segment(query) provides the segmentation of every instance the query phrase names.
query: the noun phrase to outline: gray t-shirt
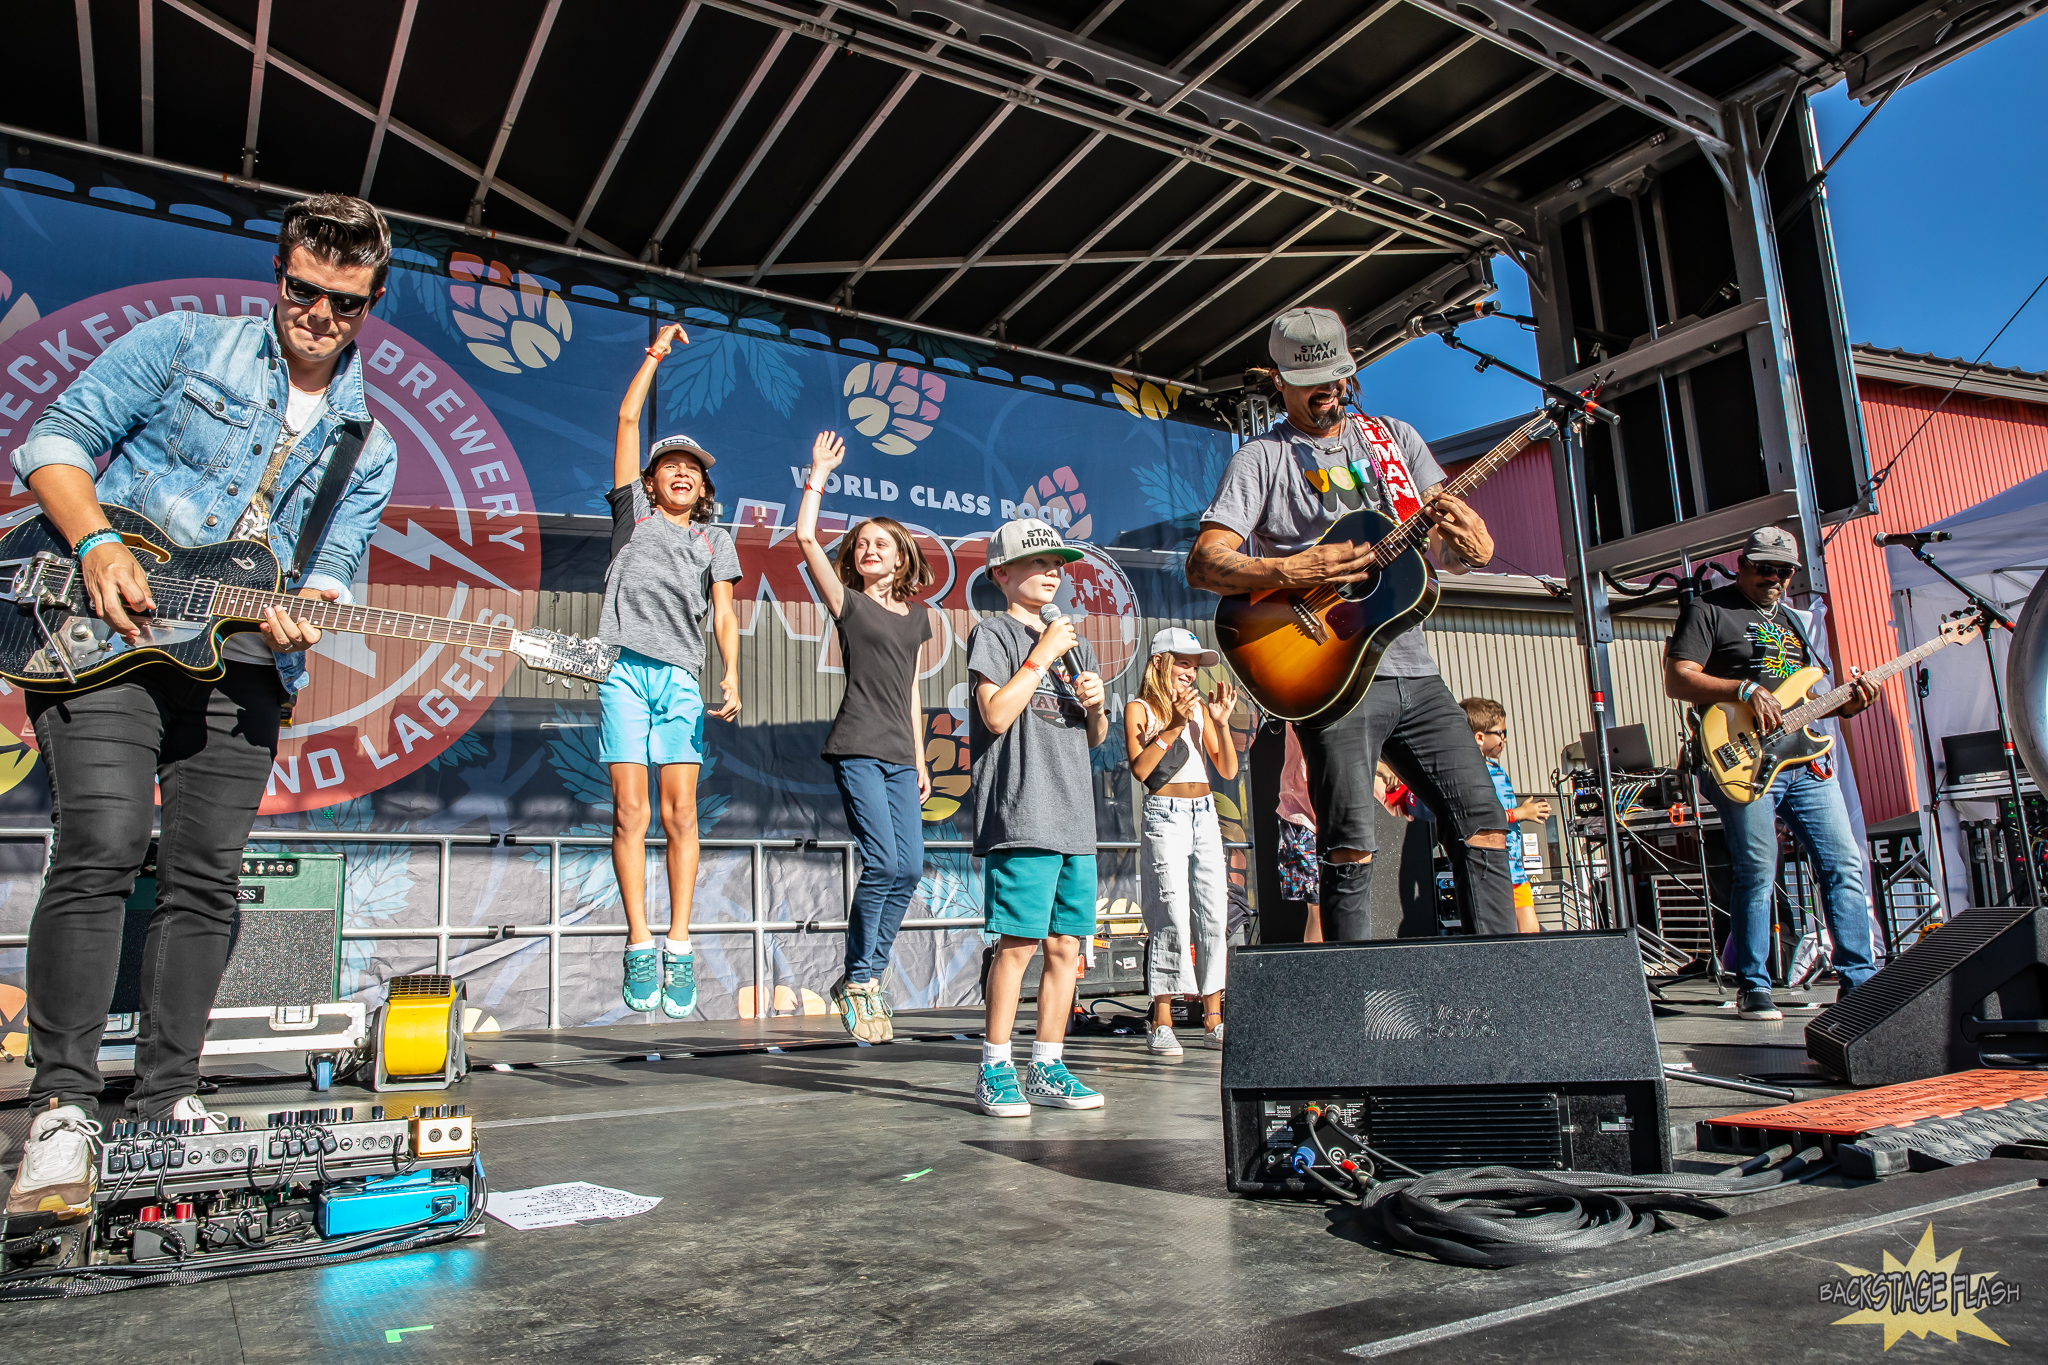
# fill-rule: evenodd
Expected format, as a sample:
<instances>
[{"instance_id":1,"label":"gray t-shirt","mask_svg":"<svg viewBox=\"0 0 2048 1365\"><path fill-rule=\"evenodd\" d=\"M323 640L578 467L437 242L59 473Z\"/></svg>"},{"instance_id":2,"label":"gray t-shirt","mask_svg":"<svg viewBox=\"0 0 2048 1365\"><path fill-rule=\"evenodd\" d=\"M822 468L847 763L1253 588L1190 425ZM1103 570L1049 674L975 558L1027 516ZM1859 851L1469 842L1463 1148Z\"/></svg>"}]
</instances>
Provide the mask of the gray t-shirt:
<instances>
[{"instance_id":1,"label":"gray t-shirt","mask_svg":"<svg viewBox=\"0 0 2048 1365\"><path fill-rule=\"evenodd\" d=\"M731 538L723 528L701 523L677 525L652 507L640 480L611 490L606 496L614 516L612 559L608 569L599 640L695 672L705 661L704 625L713 582L738 580L742 573Z\"/></svg>"},{"instance_id":2,"label":"gray t-shirt","mask_svg":"<svg viewBox=\"0 0 2048 1365\"><path fill-rule=\"evenodd\" d=\"M1310 483L1309 472L1355 467L1366 475L1365 501L1387 516L1395 516L1391 500L1376 475L1369 448L1354 419L1347 417L1337 437L1311 438L1283 419L1264 435L1244 443L1233 456L1201 521L1221 526L1246 538L1248 552L1256 557L1284 557L1308 549L1343 516L1361 506L1361 491L1327 480L1321 493ZM1426 677L1438 674L1419 625L1388 643L1376 675L1382 677ZM1380 417L1400 448L1418 493L1444 481L1445 475L1415 428L1397 419Z\"/></svg>"},{"instance_id":3,"label":"gray t-shirt","mask_svg":"<svg viewBox=\"0 0 2048 1365\"><path fill-rule=\"evenodd\" d=\"M1011 681L1037 642L1038 634L1007 613L986 617L971 630L968 643L970 743L975 828L973 854L978 857L1004 848L1033 848L1069 855L1095 854L1097 842L1087 718L1063 661L1055 662L1040 679L1036 693L1006 732L995 734L983 720L975 694L982 679L1001 686ZM1096 671L1099 664L1085 638L1073 647L1085 671Z\"/></svg>"}]
</instances>

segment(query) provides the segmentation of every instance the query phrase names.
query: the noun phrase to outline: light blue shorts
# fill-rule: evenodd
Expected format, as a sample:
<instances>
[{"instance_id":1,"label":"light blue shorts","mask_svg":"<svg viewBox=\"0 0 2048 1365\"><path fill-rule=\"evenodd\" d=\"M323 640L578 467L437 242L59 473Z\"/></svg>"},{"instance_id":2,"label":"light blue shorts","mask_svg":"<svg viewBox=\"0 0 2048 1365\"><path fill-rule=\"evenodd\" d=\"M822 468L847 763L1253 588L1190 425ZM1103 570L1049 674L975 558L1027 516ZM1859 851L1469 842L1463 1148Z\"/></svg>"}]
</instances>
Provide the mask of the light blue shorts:
<instances>
[{"instance_id":1,"label":"light blue shorts","mask_svg":"<svg viewBox=\"0 0 2048 1365\"><path fill-rule=\"evenodd\" d=\"M623 649L598 692L601 704L600 761L606 765L622 763L646 765L701 764L703 760L704 707L697 679L690 670Z\"/></svg>"}]
</instances>

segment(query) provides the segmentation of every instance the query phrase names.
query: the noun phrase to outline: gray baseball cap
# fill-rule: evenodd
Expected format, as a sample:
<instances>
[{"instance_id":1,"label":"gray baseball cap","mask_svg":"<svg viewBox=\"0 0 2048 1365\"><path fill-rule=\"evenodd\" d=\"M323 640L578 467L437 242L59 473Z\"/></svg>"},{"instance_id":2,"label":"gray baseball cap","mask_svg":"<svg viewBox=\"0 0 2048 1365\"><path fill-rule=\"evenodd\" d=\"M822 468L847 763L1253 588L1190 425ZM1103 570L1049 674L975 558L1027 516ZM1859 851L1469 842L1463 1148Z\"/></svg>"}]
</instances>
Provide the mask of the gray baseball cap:
<instances>
[{"instance_id":1,"label":"gray baseball cap","mask_svg":"<svg viewBox=\"0 0 2048 1365\"><path fill-rule=\"evenodd\" d=\"M1801 562L1796 540L1789 532L1777 526L1764 526L1753 531L1741 551L1741 556L1757 563L1780 563L1798 566Z\"/></svg>"},{"instance_id":2,"label":"gray baseball cap","mask_svg":"<svg viewBox=\"0 0 2048 1365\"><path fill-rule=\"evenodd\" d=\"M1268 349L1283 382L1305 388L1351 377L1357 368L1351 357L1345 325L1333 311L1316 308L1299 308L1287 311L1275 319L1269 331Z\"/></svg>"},{"instance_id":3,"label":"gray baseball cap","mask_svg":"<svg viewBox=\"0 0 2048 1365\"><path fill-rule=\"evenodd\" d=\"M1017 560L1050 553L1067 563L1083 558L1082 551L1066 546L1058 531L1044 521L1026 518L1007 522L995 534L988 543L986 566L992 568Z\"/></svg>"},{"instance_id":4,"label":"gray baseball cap","mask_svg":"<svg viewBox=\"0 0 2048 1365\"><path fill-rule=\"evenodd\" d=\"M680 452L696 458L707 471L715 462L715 458L687 435L677 434L658 439L648 452L643 467L643 474L652 469L666 455Z\"/></svg>"}]
</instances>

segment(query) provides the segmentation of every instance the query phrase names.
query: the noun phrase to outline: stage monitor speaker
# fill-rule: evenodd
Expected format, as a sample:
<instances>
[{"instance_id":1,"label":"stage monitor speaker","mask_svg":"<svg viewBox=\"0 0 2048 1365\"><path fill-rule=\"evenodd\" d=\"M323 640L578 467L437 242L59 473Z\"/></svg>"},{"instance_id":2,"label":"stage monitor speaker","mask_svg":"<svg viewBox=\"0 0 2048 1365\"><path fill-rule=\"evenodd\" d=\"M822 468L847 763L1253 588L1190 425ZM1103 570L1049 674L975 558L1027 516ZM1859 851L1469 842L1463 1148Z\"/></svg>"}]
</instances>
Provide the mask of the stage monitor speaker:
<instances>
[{"instance_id":1,"label":"stage monitor speaker","mask_svg":"<svg viewBox=\"0 0 2048 1365\"><path fill-rule=\"evenodd\" d=\"M1321 1102L1362 1142L1418 1171L1495 1164L1530 1170L1579 1169L1631 1174L1669 1171L1670 1149L1664 1077L1638 946L1632 932L1612 932L1265 946L1236 950L1230 964L1222 1080L1228 1186L1237 1193L1320 1196L1327 1192L1292 1164L1305 1139L1304 1106Z\"/></svg>"},{"instance_id":2,"label":"stage monitor speaker","mask_svg":"<svg viewBox=\"0 0 2048 1365\"><path fill-rule=\"evenodd\" d=\"M1990 1066L2048 1063L2048 911L2028 906L1968 909L1926 935L1806 1026L1808 1056L1822 1068L1856 1086L1891 1085Z\"/></svg>"}]
</instances>

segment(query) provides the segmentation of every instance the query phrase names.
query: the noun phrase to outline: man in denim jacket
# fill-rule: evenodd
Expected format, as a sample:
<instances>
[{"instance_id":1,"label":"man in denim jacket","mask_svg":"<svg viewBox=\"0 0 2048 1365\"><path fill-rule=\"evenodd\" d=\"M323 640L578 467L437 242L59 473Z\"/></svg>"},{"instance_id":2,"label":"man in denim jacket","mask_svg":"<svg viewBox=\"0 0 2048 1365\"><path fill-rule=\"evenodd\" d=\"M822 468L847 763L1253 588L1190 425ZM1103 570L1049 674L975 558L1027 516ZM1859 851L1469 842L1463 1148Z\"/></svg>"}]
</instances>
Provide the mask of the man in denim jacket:
<instances>
[{"instance_id":1,"label":"man in denim jacket","mask_svg":"<svg viewBox=\"0 0 2048 1365\"><path fill-rule=\"evenodd\" d=\"M8 1217L78 1217L90 1208L94 1118L102 1082L95 1061L118 967L125 904L149 843L157 791L161 798L157 904L145 943L132 1115L184 1119L218 1132L196 1095L206 1023L230 950L240 858L265 788L289 699L306 681L303 651L321 636L310 623L271 608L259 628L228 639L223 678L202 681L160 663L68 696L26 691L27 710L50 775L55 832L45 885L34 913L26 962L31 1038L38 1061L30 1094L37 1110L7 1207ZM389 229L373 206L345 195L320 195L291 206L280 225L273 315L230 318L180 311L146 321L115 341L39 417L11 461L51 522L79 555L93 610L128 643L136 643L155 608L140 562L109 528L103 504L128 506L188 546L236 538L267 540L282 564L291 565L301 533L320 537L298 595L336 601L346 594L394 485L395 446L366 408L362 361L355 343L389 266ZM344 492L324 528L302 525L345 424L366 434Z\"/></svg>"}]
</instances>

